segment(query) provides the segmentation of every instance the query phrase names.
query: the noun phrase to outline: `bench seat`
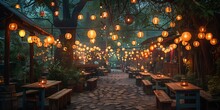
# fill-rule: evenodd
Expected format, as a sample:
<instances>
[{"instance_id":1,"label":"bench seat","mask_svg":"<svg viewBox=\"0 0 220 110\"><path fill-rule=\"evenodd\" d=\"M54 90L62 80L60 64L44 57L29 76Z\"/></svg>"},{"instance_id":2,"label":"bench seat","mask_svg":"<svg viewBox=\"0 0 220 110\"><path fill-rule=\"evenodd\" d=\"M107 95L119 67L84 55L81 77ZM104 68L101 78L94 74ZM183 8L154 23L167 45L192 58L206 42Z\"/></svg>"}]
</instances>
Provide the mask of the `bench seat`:
<instances>
[{"instance_id":1,"label":"bench seat","mask_svg":"<svg viewBox=\"0 0 220 110\"><path fill-rule=\"evenodd\" d=\"M171 105L173 101L172 100L163 90L154 90L154 93L156 97L156 104L158 109L161 110L171 110Z\"/></svg>"},{"instance_id":2,"label":"bench seat","mask_svg":"<svg viewBox=\"0 0 220 110\"><path fill-rule=\"evenodd\" d=\"M142 80L143 86L143 90L146 94L150 95L153 94L152 89L152 83L148 80Z\"/></svg>"},{"instance_id":3,"label":"bench seat","mask_svg":"<svg viewBox=\"0 0 220 110\"><path fill-rule=\"evenodd\" d=\"M94 90L97 86L97 82L98 78L91 78L87 80L87 89L90 90Z\"/></svg>"},{"instance_id":4,"label":"bench seat","mask_svg":"<svg viewBox=\"0 0 220 110\"><path fill-rule=\"evenodd\" d=\"M136 84L137 86L141 86L142 85L141 82L142 77L140 76L136 76Z\"/></svg>"}]
</instances>

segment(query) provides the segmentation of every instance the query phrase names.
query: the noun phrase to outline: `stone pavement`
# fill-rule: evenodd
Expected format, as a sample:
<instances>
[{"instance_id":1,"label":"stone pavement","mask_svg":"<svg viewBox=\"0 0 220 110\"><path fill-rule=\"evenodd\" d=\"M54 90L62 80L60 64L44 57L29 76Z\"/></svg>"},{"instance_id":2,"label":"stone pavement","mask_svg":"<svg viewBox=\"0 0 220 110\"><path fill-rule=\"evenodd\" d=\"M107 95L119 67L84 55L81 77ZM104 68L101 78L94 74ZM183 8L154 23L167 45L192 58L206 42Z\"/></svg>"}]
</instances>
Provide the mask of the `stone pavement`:
<instances>
[{"instance_id":1,"label":"stone pavement","mask_svg":"<svg viewBox=\"0 0 220 110\"><path fill-rule=\"evenodd\" d=\"M155 97L152 95L145 95L142 90L142 87L137 87L135 84L135 79L130 79L128 78L128 74L117 70L111 70L113 71L107 75L109 76L103 76L99 77L98 83L98 87L93 91L87 91L82 93L76 94L73 95L71 99L71 105L67 107L67 110L157 110L156 108L155 101Z\"/></svg>"}]
</instances>

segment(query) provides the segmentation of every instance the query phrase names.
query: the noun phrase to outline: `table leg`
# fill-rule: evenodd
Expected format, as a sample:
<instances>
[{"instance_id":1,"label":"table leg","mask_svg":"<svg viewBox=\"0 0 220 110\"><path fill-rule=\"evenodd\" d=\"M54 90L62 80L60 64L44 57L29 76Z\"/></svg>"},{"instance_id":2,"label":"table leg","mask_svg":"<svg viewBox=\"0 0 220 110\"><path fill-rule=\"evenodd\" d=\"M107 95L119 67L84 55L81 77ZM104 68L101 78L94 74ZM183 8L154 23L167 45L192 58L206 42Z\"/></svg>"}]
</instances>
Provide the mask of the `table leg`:
<instances>
[{"instance_id":1,"label":"table leg","mask_svg":"<svg viewBox=\"0 0 220 110\"><path fill-rule=\"evenodd\" d=\"M177 91L176 94L176 110L180 110L180 95Z\"/></svg>"},{"instance_id":2,"label":"table leg","mask_svg":"<svg viewBox=\"0 0 220 110\"><path fill-rule=\"evenodd\" d=\"M200 110L200 92L197 92L196 95L196 108L197 106L196 110Z\"/></svg>"},{"instance_id":3,"label":"table leg","mask_svg":"<svg viewBox=\"0 0 220 110\"><path fill-rule=\"evenodd\" d=\"M44 89L40 91L40 109L43 110L44 110L45 100L44 101L45 95L45 89Z\"/></svg>"},{"instance_id":4,"label":"table leg","mask_svg":"<svg viewBox=\"0 0 220 110\"><path fill-rule=\"evenodd\" d=\"M22 104L23 108L22 106L23 110L27 109L26 108L26 105L25 107L26 103L26 89L23 89L23 93L22 102L23 106Z\"/></svg>"}]
</instances>

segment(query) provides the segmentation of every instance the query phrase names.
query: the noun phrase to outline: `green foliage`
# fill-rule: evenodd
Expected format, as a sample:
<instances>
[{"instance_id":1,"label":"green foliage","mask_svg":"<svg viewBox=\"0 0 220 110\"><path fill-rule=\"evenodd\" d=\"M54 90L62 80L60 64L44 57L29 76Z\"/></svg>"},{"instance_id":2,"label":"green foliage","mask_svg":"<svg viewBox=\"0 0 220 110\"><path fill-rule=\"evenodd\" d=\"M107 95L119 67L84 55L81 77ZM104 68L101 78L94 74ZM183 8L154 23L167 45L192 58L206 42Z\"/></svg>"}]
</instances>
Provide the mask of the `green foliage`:
<instances>
[{"instance_id":1,"label":"green foliage","mask_svg":"<svg viewBox=\"0 0 220 110\"><path fill-rule=\"evenodd\" d=\"M220 77L219 75L213 75L215 76L210 76L208 83L208 87L209 91L212 95L220 95L220 79L219 81Z\"/></svg>"}]
</instances>

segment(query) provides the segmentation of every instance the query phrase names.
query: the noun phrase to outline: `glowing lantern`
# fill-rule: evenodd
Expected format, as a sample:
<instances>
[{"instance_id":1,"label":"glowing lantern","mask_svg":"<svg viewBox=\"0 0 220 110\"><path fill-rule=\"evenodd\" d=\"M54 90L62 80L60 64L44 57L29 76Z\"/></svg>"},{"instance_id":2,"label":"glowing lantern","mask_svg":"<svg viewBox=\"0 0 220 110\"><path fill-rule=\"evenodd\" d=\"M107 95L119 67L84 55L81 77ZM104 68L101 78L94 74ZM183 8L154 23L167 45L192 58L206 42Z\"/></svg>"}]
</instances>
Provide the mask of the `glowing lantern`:
<instances>
[{"instance_id":1,"label":"glowing lantern","mask_svg":"<svg viewBox=\"0 0 220 110\"><path fill-rule=\"evenodd\" d=\"M151 52L152 51L154 50L154 46L152 44L150 47Z\"/></svg>"},{"instance_id":2,"label":"glowing lantern","mask_svg":"<svg viewBox=\"0 0 220 110\"><path fill-rule=\"evenodd\" d=\"M144 37L144 32L143 31L139 31L137 34L137 37L140 38Z\"/></svg>"},{"instance_id":3,"label":"glowing lantern","mask_svg":"<svg viewBox=\"0 0 220 110\"><path fill-rule=\"evenodd\" d=\"M104 19L108 17L108 13L105 11L101 13L103 14L102 15L101 14L102 18L104 18Z\"/></svg>"},{"instance_id":4,"label":"glowing lantern","mask_svg":"<svg viewBox=\"0 0 220 110\"><path fill-rule=\"evenodd\" d=\"M117 42L117 46L121 46L121 42Z\"/></svg>"},{"instance_id":5,"label":"glowing lantern","mask_svg":"<svg viewBox=\"0 0 220 110\"><path fill-rule=\"evenodd\" d=\"M180 21L181 19L182 21L182 16L181 15L177 15L176 18L176 20Z\"/></svg>"},{"instance_id":6,"label":"glowing lantern","mask_svg":"<svg viewBox=\"0 0 220 110\"><path fill-rule=\"evenodd\" d=\"M77 45L81 44L80 43L80 41L76 40L75 43Z\"/></svg>"},{"instance_id":7,"label":"glowing lantern","mask_svg":"<svg viewBox=\"0 0 220 110\"><path fill-rule=\"evenodd\" d=\"M19 36L22 38L24 38L24 37L26 34L25 30L20 30L19 32Z\"/></svg>"},{"instance_id":8,"label":"glowing lantern","mask_svg":"<svg viewBox=\"0 0 220 110\"><path fill-rule=\"evenodd\" d=\"M61 42L60 44L59 42L57 45L57 48L61 48L62 46Z\"/></svg>"},{"instance_id":9,"label":"glowing lantern","mask_svg":"<svg viewBox=\"0 0 220 110\"><path fill-rule=\"evenodd\" d=\"M182 45L185 46L189 43L185 41L182 41Z\"/></svg>"},{"instance_id":10,"label":"glowing lantern","mask_svg":"<svg viewBox=\"0 0 220 110\"><path fill-rule=\"evenodd\" d=\"M112 35L112 40L114 41L118 39L118 35L117 34L113 34L115 35Z\"/></svg>"},{"instance_id":11,"label":"glowing lantern","mask_svg":"<svg viewBox=\"0 0 220 110\"><path fill-rule=\"evenodd\" d=\"M207 40L211 40L213 36L212 33L206 33L205 39L206 38Z\"/></svg>"},{"instance_id":12,"label":"glowing lantern","mask_svg":"<svg viewBox=\"0 0 220 110\"><path fill-rule=\"evenodd\" d=\"M42 47L42 43L40 42L38 42L37 45L37 47Z\"/></svg>"},{"instance_id":13,"label":"glowing lantern","mask_svg":"<svg viewBox=\"0 0 220 110\"><path fill-rule=\"evenodd\" d=\"M70 39L72 38L72 34L70 33L66 33L65 36L65 38L69 40Z\"/></svg>"},{"instance_id":14,"label":"glowing lantern","mask_svg":"<svg viewBox=\"0 0 220 110\"><path fill-rule=\"evenodd\" d=\"M181 37L183 41L189 41L191 38L192 37L190 32L183 32Z\"/></svg>"},{"instance_id":15,"label":"glowing lantern","mask_svg":"<svg viewBox=\"0 0 220 110\"><path fill-rule=\"evenodd\" d=\"M137 3L137 0L130 0L130 2L134 4Z\"/></svg>"},{"instance_id":16,"label":"glowing lantern","mask_svg":"<svg viewBox=\"0 0 220 110\"><path fill-rule=\"evenodd\" d=\"M206 33L198 33L198 38L200 39L204 39L206 35L204 34Z\"/></svg>"},{"instance_id":17,"label":"glowing lantern","mask_svg":"<svg viewBox=\"0 0 220 110\"><path fill-rule=\"evenodd\" d=\"M115 25L115 30L118 31L121 29L120 25L116 24L118 25Z\"/></svg>"},{"instance_id":18,"label":"glowing lantern","mask_svg":"<svg viewBox=\"0 0 220 110\"><path fill-rule=\"evenodd\" d=\"M72 45L72 48L75 49L78 47L76 45Z\"/></svg>"},{"instance_id":19,"label":"glowing lantern","mask_svg":"<svg viewBox=\"0 0 220 110\"><path fill-rule=\"evenodd\" d=\"M128 14L125 16L125 22L128 26L129 25L133 23L133 19L132 15Z\"/></svg>"},{"instance_id":20,"label":"glowing lantern","mask_svg":"<svg viewBox=\"0 0 220 110\"><path fill-rule=\"evenodd\" d=\"M16 9L20 9L20 4L16 3L15 6Z\"/></svg>"},{"instance_id":21,"label":"glowing lantern","mask_svg":"<svg viewBox=\"0 0 220 110\"><path fill-rule=\"evenodd\" d=\"M52 36L47 36L47 38L46 38L48 43L51 44L55 43L54 42L54 37Z\"/></svg>"},{"instance_id":22,"label":"glowing lantern","mask_svg":"<svg viewBox=\"0 0 220 110\"><path fill-rule=\"evenodd\" d=\"M96 16L95 15L91 15L90 18L90 19L94 21L95 19L96 21Z\"/></svg>"},{"instance_id":23,"label":"glowing lantern","mask_svg":"<svg viewBox=\"0 0 220 110\"><path fill-rule=\"evenodd\" d=\"M40 16L43 17L45 16L45 12L44 11L40 11Z\"/></svg>"},{"instance_id":24,"label":"glowing lantern","mask_svg":"<svg viewBox=\"0 0 220 110\"><path fill-rule=\"evenodd\" d=\"M67 51L67 47L63 47L63 51Z\"/></svg>"},{"instance_id":25,"label":"glowing lantern","mask_svg":"<svg viewBox=\"0 0 220 110\"><path fill-rule=\"evenodd\" d=\"M189 44L184 48L187 50L191 50L191 46Z\"/></svg>"},{"instance_id":26,"label":"glowing lantern","mask_svg":"<svg viewBox=\"0 0 220 110\"><path fill-rule=\"evenodd\" d=\"M59 11L55 11L54 14L54 16L58 16L59 15Z\"/></svg>"},{"instance_id":27,"label":"glowing lantern","mask_svg":"<svg viewBox=\"0 0 220 110\"><path fill-rule=\"evenodd\" d=\"M131 42L134 47L137 43L136 40L134 40Z\"/></svg>"},{"instance_id":28,"label":"glowing lantern","mask_svg":"<svg viewBox=\"0 0 220 110\"><path fill-rule=\"evenodd\" d=\"M50 4L50 6L54 7L55 6L55 2L52 1Z\"/></svg>"},{"instance_id":29,"label":"glowing lantern","mask_svg":"<svg viewBox=\"0 0 220 110\"><path fill-rule=\"evenodd\" d=\"M33 43L32 37L34 36L28 36L27 40L29 44L30 43Z\"/></svg>"},{"instance_id":30,"label":"glowing lantern","mask_svg":"<svg viewBox=\"0 0 220 110\"><path fill-rule=\"evenodd\" d=\"M202 26L199 27L199 32L203 33L206 32L206 27Z\"/></svg>"},{"instance_id":31,"label":"glowing lantern","mask_svg":"<svg viewBox=\"0 0 220 110\"><path fill-rule=\"evenodd\" d=\"M78 15L78 20L82 20L83 19L83 15L81 14Z\"/></svg>"},{"instance_id":32,"label":"glowing lantern","mask_svg":"<svg viewBox=\"0 0 220 110\"><path fill-rule=\"evenodd\" d=\"M45 44L43 44L45 48L49 46L49 44L45 42L43 43Z\"/></svg>"},{"instance_id":33,"label":"glowing lantern","mask_svg":"<svg viewBox=\"0 0 220 110\"><path fill-rule=\"evenodd\" d=\"M210 40L210 44L212 45L216 45L218 41L216 40L218 39L214 38Z\"/></svg>"},{"instance_id":34,"label":"glowing lantern","mask_svg":"<svg viewBox=\"0 0 220 110\"><path fill-rule=\"evenodd\" d=\"M171 7L166 7L165 10L166 13L170 13L172 11Z\"/></svg>"},{"instance_id":35,"label":"glowing lantern","mask_svg":"<svg viewBox=\"0 0 220 110\"><path fill-rule=\"evenodd\" d=\"M162 42L163 40L163 38L162 37L158 37L157 40L158 42Z\"/></svg>"},{"instance_id":36,"label":"glowing lantern","mask_svg":"<svg viewBox=\"0 0 220 110\"><path fill-rule=\"evenodd\" d=\"M162 36L164 37L166 37L170 34L166 31L162 31Z\"/></svg>"},{"instance_id":37,"label":"glowing lantern","mask_svg":"<svg viewBox=\"0 0 220 110\"><path fill-rule=\"evenodd\" d=\"M174 41L177 45L180 41L180 39L179 38L175 38Z\"/></svg>"},{"instance_id":38,"label":"glowing lantern","mask_svg":"<svg viewBox=\"0 0 220 110\"><path fill-rule=\"evenodd\" d=\"M95 39L90 39L90 43L94 44L95 43Z\"/></svg>"},{"instance_id":39,"label":"glowing lantern","mask_svg":"<svg viewBox=\"0 0 220 110\"><path fill-rule=\"evenodd\" d=\"M170 26L171 28L175 27L175 22L170 22Z\"/></svg>"},{"instance_id":40,"label":"glowing lantern","mask_svg":"<svg viewBox=\"0 0 220 110\"><path fill-rule=\"evenodd\" d=\"M87 33L88 38L93 39L97 38L96 37L96 31L94 30L89 30Z\"/></svg>"},{"instance_id":41,"label":"glowing lantern","mask_svg":"<svg viewBox=\"0 0 220 110\"><path fill-rule=\"evenodd\" d=\"M152 23L155 25L159 24L160 21L158 17L154 17L152 20Z\"/></svg>"},{"instance_id":42,"label":"glowing lantern","mask_svg":"<svg viewBox=\"0 0 220 110\"><path fill-rule=\"evenodd\" d=\"M201 44L197 41L194 41L193 44L194 47L197 47Z\"/></svg>"},{"instance_id":43,"label":"glowing lantern","mask_svg":"<svg viewBox=\"0 0 220 110\"><path fill-rule=\"evenodd\" d=\"M9 29L12 30L17 30L18 27L16 23L10 23L9 25Z\"/></svg>"}]
</instances>

